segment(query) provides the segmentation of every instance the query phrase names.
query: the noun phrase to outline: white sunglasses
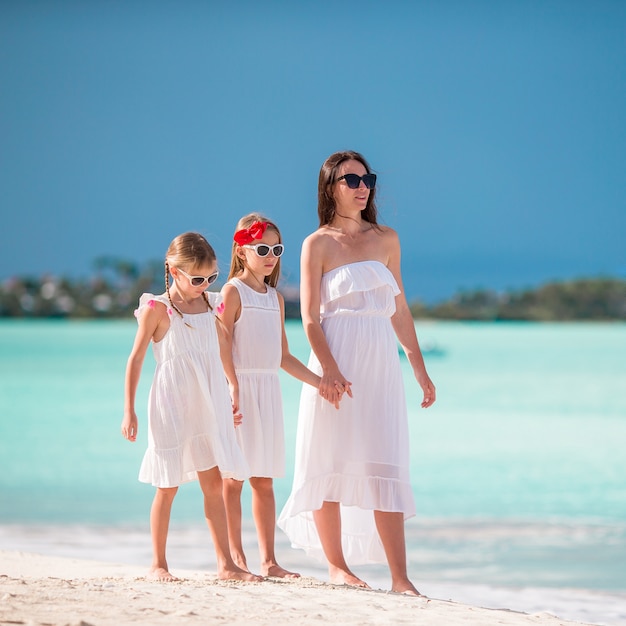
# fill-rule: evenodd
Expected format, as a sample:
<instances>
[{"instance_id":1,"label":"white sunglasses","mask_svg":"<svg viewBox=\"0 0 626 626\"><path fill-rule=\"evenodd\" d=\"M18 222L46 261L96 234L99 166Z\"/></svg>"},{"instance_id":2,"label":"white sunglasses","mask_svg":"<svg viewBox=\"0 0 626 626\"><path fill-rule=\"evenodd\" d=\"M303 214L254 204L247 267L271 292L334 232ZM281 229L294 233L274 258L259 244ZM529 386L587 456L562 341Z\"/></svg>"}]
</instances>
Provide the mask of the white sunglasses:
<instances>
[{"instance_id":1,"label":"white sunglasses","mask_svg":"<svg viewBox=\"0 0 626 626\"><path fill-rule=\"evenodd\" d=\"M284 244L276 244L272 246L262 243L256 244L246 244L241 247L247 248L254 249L257 255L263 258L268 256L271 250L274 257L279 257L283 254L284 250Z\"/></svg>"},{"instance_id":2,"label":"white sunglasses","mask_svg":"<svg viewBox=\"0 0 626 626\"><path fill-rule=\"evenodd\" d=\"M192 276L188 274L183 270L181 268L177 268L179 272L183 274L189 281L190 285L196 287L203 285L205 282L209 285L215 282L219 275L219 271L217 271L212 274L208 276Z\"/></svg>"}]
</instances>

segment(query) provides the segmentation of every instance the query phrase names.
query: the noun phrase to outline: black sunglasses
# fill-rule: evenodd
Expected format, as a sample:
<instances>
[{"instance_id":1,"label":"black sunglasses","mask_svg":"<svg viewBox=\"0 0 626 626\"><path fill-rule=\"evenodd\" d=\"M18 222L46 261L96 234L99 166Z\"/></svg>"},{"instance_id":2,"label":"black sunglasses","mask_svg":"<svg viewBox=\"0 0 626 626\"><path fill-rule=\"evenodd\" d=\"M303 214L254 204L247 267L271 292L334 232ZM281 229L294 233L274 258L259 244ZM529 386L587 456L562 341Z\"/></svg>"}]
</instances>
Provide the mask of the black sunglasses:
<instances>
[{"instance_id":1,"label":"black sunglasses","mask_svg":"<svg viewBox=\"0 0 626 626\"><path fill-rule=\"evenodd\" d=\"M360 185L361 180L367 189L374 189L376 182L376 174L369 173L361 176L351 173L341 176L336 180L345 180L347 186L351 189L357 189Z\"/></svg>"}]
</instances>

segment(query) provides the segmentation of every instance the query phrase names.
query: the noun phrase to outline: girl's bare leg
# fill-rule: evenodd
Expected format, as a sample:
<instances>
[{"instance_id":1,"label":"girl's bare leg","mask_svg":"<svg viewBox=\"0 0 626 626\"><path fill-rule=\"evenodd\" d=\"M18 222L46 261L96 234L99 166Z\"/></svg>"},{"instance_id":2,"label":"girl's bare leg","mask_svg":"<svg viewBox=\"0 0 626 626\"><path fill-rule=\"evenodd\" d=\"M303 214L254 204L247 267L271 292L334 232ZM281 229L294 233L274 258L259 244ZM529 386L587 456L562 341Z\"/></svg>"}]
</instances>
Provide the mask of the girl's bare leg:
<instances>
[{"instance_id":1,"label":"girl's bare leg","mask_svg":"<svg viewBox=\"0 0 626 626\"><path fill-rule=\"evenodd\" d=\"M369 586L350 571L344 557L341 541L341 523L339 503L325 501L320 509L313 512L314 519L316 526L329 567L329 574L330 582L334 584L344 584L358 587L369 588Z\"/></svg>"},{"instance_id":2,"label":"girl's bare leg","mask_svg":"<svg viewBox=\"0 0 626 626\"><path fill-rule=\"evenodd\" d=\"M150 516L150 520L153 554L153 559L149 574L149 578L163 581L171 581L178 580L169 572L166 557L166 547L172 503L178 489L178 487L172 488L157 488L152 504Z\"/></svg>"},{"instance_id":3,"label":"girl's bare leg","mask_svg":"<svg viewBox=\"0 0 626 626\"><path fill-rule=\"evenodd\" d=\"M275 501L273 487L273 479L255 477L250 479L250 483L252 490L252 507L257 533L260 555L262 575L283 578L299 578L300 574L288 571L277 564L275 553Z\"/></svg>"},{"instance_id":4,"label":"girl's bare leg","mask_svg":"<svg viewBox=\"0 0 626 626\"><path fill-rule=\"evenodd\" d=\"M261 577L250 573L237 566L231 557L229 545L227 520L222 491L222 480L219 468L215 467L197 474L204 497L205 516L210 530L216 553L218 578L225 580L228 579L255 582L262 581Z\"/></svg>"},{"instance_id":5,"label":"girl's bare leg","mask_svg":"<svg viewBox=\"0 0 626 626\"><path fill-rule=\"evenodd\" d=\"M406 551L404 528L404 514L400 512L390 512L374 511L375 522L385 551L390 570L392 582L392 591L409 595L421 595L409 579L407 574Z\"/></svg>"},{"instance_id":6,"label":"girl's bare leg","mask_svg":"<svg viewBox=\"0 0 626 626\"><path fill-rule=\"evenodd\" d=\"M239 481L232 479L223 479L223 496L226 513L230 551L232 557L236 565L245 571L249 571L242 543L242 521L241 494L243 486L243 481Z\"/></svg>"}]
</instances>

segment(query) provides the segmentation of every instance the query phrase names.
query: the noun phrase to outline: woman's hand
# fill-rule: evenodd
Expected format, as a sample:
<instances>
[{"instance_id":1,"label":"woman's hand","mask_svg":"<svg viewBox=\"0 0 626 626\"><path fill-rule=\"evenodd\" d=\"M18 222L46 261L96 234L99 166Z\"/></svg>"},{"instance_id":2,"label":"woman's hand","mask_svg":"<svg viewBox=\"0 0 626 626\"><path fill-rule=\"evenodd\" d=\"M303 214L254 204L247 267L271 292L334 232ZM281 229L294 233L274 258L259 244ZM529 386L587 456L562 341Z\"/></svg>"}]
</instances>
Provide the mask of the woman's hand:
<instances>
[{"instance_id":1,"label":"woman's hand","mask_svg":"<svg viewBox=\"0 0 626 626\"><path fill-rule=\"evenodd\" d=\"M128 440L132 442L136 441L138 425L137 417L134 411L126 411L122 422L121 429L122 435Z\"/></svg>"},{"instance_id":2,"label":"woman's hand","mask_svg":"<svg viewBox=\"0 0 626 626\"><path fill-rule=\"evenodd\" d=\"M421 406L423 408L428 408L435 402L436 398L436 390L434 385L428 375L424 372L421 376L415 376L422 389L424 394L423 399Z\"/></svg>"},{"instance_id":3,"label":"woman's hand","mask_svg":"<svg viewBox=\"0 0 626 626\"><path fill-rule=\"evenodd\" d=\"M351 382L347 381L338 369L337 370L326 372L322 375L318 390L320 396L328 401L338 409L340 402L345 392L352 398Z\"/></svg>"}]
</instances>

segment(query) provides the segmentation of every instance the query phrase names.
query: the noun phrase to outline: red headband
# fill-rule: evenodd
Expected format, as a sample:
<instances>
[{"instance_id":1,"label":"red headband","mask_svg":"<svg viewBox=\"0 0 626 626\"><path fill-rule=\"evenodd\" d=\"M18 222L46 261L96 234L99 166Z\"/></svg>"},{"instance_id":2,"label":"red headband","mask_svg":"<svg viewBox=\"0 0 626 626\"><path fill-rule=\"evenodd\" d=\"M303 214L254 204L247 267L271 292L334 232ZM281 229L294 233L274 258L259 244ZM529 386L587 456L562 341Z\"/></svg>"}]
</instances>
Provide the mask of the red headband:
<instances>
[{"instance_id":1,"label":"red headband","mask_svg":"<svg viewBox=\"0 0 626 626\"><path fill-rule=\"evenodd\" d=\"M248 228L237 231L234 235L234 241L240 245L244 245L252 243L256 239L261 239L270 223L266 222L259 222L255 222Z\"/></svg>"}]
</instances>

